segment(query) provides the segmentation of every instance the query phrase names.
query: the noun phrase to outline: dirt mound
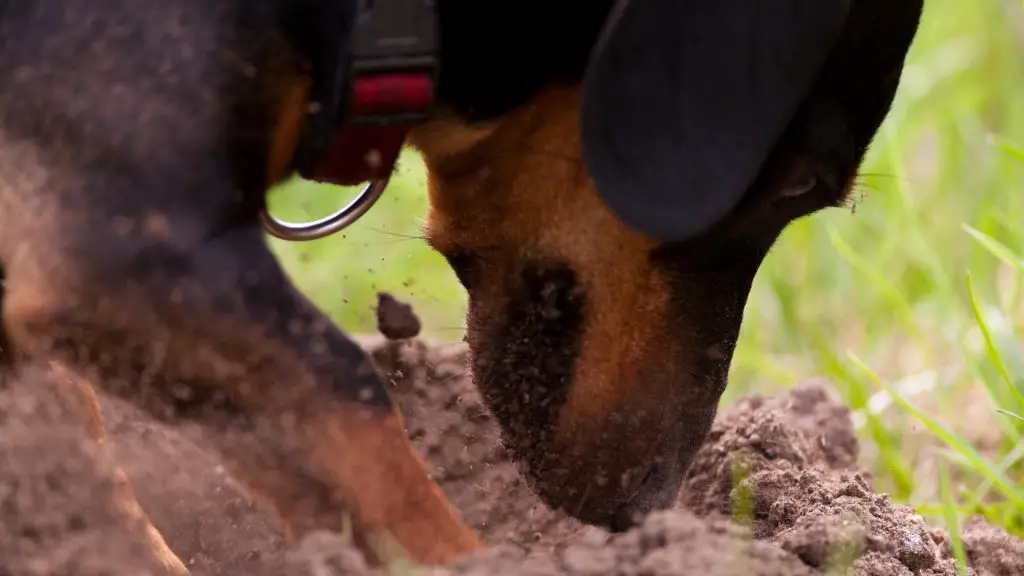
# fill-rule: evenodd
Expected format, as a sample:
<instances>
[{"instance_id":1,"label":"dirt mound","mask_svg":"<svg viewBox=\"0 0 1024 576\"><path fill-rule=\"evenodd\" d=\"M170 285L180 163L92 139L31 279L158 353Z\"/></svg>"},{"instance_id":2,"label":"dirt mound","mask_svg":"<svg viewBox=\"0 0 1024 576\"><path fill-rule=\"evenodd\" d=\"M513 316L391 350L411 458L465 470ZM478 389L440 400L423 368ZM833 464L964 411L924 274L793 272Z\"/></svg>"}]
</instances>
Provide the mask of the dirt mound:
<instances>
[{"instance_id":1,"label":"dirt mound","mask_svg":"<svg viewBox=\"0 0 1024 576\"><path fill-rule=\"evenodd\" d=\"M778 544L783 549L796 555L810 567L824 569L856 563L859 572L869 574L905 573L956 574L955 566L943 546L945 538L933 531L909 508L892 504L886 496L872 493L869 478L862 472L849 468L855 464L857 448L847 410L836 402L823 386L808 383L776 399L749 397L724 414L714 427L707 446L696 459L682 495L682 502L698 514L732 514L746 495L755 538Z\"/></svg>"},{"instance_id":2,"label":"dirt mound","mask_svg":"<svg viewBox=\"0 0 1024 576\"><path fill-rule=\"evenodd\" d=\"M854 574L868 576L957 574L946 534L928 526L913 510L872 492L869 475L857 467L858 446L848 410L823 381L806 382L778 398L748 397L721 413L687 477L678 509L653 515L640 527L622 535L611 535L547 509L527 488L499 444L498 432L465 375L465 349L461 346L433 347L418 341L388 342L379 337L365 340L403 407L411 436L427 458L439 483L465 517L494 547L433 574L618 575L719 574L819 574L852 567ZM962 533L975 574L1024 574L1024 544L977 520ZM353 566L338 553L338 540L321 534L293 558L294 566Z\"/></svg>"},{"instance_id":3,"label":"dirt mound","mask_svg":"<svg viewBox=\"0 0 1024 576\"><path fill-rule=\"evenodd\" d=\"M427 571L436 575L621 575L718 574L784 575L848 573L868 576L956 574L947 538L908 509L872 492L870 478L857 468L857 446L848 412L823 382L806 383L777 398L750 397L722 411L683 488L679 509L653 514L640 528L614 536L547 509L529 490L499 444L497 430L469 382L465 347L372 337L365 340L404 410L410 435L431 464L435 478L467 521L493 546L448 568ZM111 463L87 440L73 408L43 374L32 372L0 385L0 574L15 576L148 574L135 553L135 528L116 523L109 509L113 483ZM337 534L311 534L289 552L276 527L229 478L196 430L171 428L149 420L130 407L104 399L104 408L116 457L133 482L138 498L173 548L197 575L312 575L371 574L360 557ZM1024 544L977 520L964 527L963 536L974 572L981 575L1024 574ZM852 572L831 570L853 565Z\"/></svg>"}]
</instances>

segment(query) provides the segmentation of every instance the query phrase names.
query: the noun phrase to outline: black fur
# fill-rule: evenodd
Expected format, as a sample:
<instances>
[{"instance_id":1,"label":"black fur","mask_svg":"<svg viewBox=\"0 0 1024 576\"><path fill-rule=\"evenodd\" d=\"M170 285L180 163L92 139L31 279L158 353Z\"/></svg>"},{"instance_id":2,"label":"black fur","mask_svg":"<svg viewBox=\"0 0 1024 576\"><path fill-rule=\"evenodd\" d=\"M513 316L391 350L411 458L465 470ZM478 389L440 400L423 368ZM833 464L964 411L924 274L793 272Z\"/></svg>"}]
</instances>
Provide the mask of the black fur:
<instances>
[{"instance_id":1,"label":"black fur","mask_svg":"<svg viewBox=\"0 0 1024 576\"><path fill-rule=\"evenodd\" d=\"M555 82L578 83L582 78L594 43L613 4L613 0L492 0L484 2L469 0L438 0L442 48L439 100L472 121L484 121L496 118L527 102L541 89Z\"/></svg>"}]
</instances>

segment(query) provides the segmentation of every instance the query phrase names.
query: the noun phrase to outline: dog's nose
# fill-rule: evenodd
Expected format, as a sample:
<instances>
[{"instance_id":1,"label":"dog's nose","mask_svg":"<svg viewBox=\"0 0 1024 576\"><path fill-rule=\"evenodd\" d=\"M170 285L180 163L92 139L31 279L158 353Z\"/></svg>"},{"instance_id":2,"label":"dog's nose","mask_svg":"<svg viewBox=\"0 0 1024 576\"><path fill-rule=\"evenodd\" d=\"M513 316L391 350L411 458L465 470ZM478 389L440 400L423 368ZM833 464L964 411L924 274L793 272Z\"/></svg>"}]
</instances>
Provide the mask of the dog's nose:
<instances>
[{"instance_id":1,"label":"dog's nose","mask_svg":"<svg viewBox=\"0 0 1024 576\"><path fill-rule=\"evenodd\" d=\"M647 472L637 485L636 490L631 498L618 509L609 523L609 529L615 532L623 532L641 523L649 513L671 507L679 496L679 488L682 479L681 474L682 467L679 462L671 459L659 459L648 468Z\"/></svg>"}]
</instances>

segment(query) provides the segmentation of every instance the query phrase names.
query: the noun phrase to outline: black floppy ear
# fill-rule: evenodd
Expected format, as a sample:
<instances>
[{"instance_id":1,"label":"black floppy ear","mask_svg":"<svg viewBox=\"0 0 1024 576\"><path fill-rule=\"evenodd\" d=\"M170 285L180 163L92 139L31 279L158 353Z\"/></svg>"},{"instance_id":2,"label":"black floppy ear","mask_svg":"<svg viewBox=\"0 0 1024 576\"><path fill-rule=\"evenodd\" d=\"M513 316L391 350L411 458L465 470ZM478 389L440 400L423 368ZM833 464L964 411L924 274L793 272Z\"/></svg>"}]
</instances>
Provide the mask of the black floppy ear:
<instances>
[{"instance_id":1,"label":"black floppy ear","mask_svg":"<svg viewBox=\"0 0 1024 576\"><path fill-rule=\"evenodd\" d=\"M729 214L758 175L775 142L779 139L812 85L820 67L843 30L851 0L618 0L594 49L583 84L581 122L583 158L602 199L627 224L662 241L683 241L702 233Z\"/></svg>"}]
</instances>

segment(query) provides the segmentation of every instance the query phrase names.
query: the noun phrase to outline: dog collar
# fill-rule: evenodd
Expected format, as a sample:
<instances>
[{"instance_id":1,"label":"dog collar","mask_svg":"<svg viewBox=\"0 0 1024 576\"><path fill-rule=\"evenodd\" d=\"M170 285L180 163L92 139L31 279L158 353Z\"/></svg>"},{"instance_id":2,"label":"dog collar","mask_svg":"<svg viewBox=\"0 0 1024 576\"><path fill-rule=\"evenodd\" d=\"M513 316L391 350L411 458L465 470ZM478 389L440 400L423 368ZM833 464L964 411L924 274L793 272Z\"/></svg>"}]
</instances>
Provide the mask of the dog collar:
<instances>
[{"instance_id":1,"label":"dog collar","mask_svg":"<svg viewBox=\"0 0 1024 576\"><path fill-rule=\"evenodd\" d=\"M389 178L406 136L413 123L423 120L433 103L438 66L436 14L431 0L375 0L360 3L364 8L357 14L353 29L351 56L347 73L348 93L347 109L322 161L311 176L316 181L346 185Z\"/></svg>"},{"instance_id":2,"label":"dog collar","mask_svg":"<svg viewBox=\"0 0 1024 576\"><path fill-rule=\"evenodd\" d=\"M294 159L295 169L301 177L318 182L346 186L369 182L358 197L339 211L318 221L300 224L279 221L264 210L263 226L271 235L288 240L311 240L337 232L363 215L381 195L393 171L408 132L414 124L424 119L434 102L439 61L437 18L433 0L379 0L356 2L345 0L341 9L335 4L319 14L327 21L306 21L305 30L318 30L327 41L322 43L306 42L311 55L311 73L314 82L310 93L305 132Z\"/></svg>"}]
</instances>

